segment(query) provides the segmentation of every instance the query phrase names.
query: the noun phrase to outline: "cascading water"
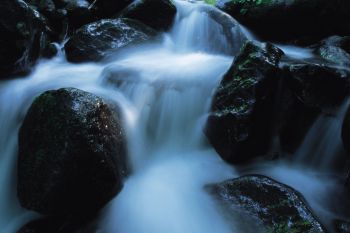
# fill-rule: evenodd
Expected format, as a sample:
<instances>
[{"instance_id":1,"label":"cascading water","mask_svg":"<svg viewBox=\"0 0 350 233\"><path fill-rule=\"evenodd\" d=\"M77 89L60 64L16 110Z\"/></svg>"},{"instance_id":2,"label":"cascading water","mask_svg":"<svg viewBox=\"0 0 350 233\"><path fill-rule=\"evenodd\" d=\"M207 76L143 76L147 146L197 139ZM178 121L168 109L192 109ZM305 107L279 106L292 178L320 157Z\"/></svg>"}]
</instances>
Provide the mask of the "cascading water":
<instances>
[{"instance_id":1,"label":"cascading water","mask_svg":"<svg viewBox=\"0 0 350 233\"><path fill-rule=\"evenodd\" d=\"M63 87L74 87L94 93L119 103L123 110L128 131L128 137L130 158L133 168L133 174L128 178L122 191L103 211L100 227L103 233L182 233L186 232L199 233L260 232L239 221L227 222L216 205L203 189L204 184L216 182L239 176L231 167L226 165L206 143L202 133L202 128L210 103L212 92L232 62L234 53L238 51L245 38L240 31L246 31L234 23L233 19L202 3L191 3L179 0L176 4L178 11L172 31L163 34L163 39L154 43L127 49L117 54L112 62L103 64L89 63L79 65L67 63L62 53L50 61L41 61L29 77L0 83L0 182L2 191L0 195L0 233L13 233L26 222L38 216L19 207L16 196L15 183L18 129L25 114L35 96L47 90ZM326 196L332 189L331 182L299 168L291 168L283 164L270 165L254 167L248 170L268 175L295 188L304 194L306 198L316 210L324 210L321 200L315 199L315 194L322 192Z\"/></svg>"}]
</instances>

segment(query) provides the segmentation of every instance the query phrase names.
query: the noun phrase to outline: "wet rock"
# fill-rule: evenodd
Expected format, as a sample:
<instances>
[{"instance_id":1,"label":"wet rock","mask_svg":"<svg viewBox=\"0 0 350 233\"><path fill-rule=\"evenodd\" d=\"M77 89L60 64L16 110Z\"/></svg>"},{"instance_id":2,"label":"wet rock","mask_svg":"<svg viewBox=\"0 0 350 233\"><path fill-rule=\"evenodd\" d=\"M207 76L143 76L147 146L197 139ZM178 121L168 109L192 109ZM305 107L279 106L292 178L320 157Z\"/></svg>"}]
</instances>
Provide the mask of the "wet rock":
<instances>
[{"instance_id":1,"label":"wet rock","mask_svg":"<svg viewBox=\"0 0 350 233\"><path fill-rule=\"evenodd\" d=\"M46 58L51 58L55 56L58 52L58 46L56 44L52 43L50 43L50 44L46 46L42 52L42 56Z\"/></svg>"},{"instance_id":2,"label":"wet rock","mask_svg":"<svg viewBox=\"0 0 350 233\"><path fill-rule=\"evenodd\" d=\"M142 1L137 1L130 5L121 13L121 17L134 19L139 21L157 30L164 31L170 29L174 20L176 13L176 8L172 1L173 0L144 0Z\"/></svg>"},{"instance_id":3,"label":"wet rock","mask_svg":"<svg viewBox=\"0 0 350 233\"><path fill-rule=\"evenodd\" d=\"M217 200L221 204L228 215L232 215L236 214L241 217L243 222L248 220L251 224L255 224L257 228L266 230L262 232L291 232L316 233L326 232L322 226L313 215L302 196L296 191L290 187L264 176L254 175L248 175L220 183L207 186L206 188Z\"/></svg>"},{"instance_id":4,"label":"wet rock","mask_svg":"<svg viewBox=\"0 0 350 233\"><path fill-rule=\"evenodd\" d=\"M67 11L67 13L70 29L76 29L81 27L82 26L95 21L98 20L93 11L90 7L90 3L88 1L84 0L78 0L76 1L71 1L64 7Z\"/></svg>"},{"instance_id":5,"label":"wet rock","mask_svg":"<svg viewBox=\"0 0 350 233\"><path fill-rule=\"evenodd\" d=\"M83 216L95 212L103 206L121 190L123 183L123 179L127 172L127 164L125 140L125 135L118 108L106 102L95 95L74 88L68 88L45 92L36 98L29 110L20 129L19 136L18 181L17 189L20 202L23 207L47 215L66 215L66 214Z\"/></svg>"},{"instance_id":6,"label":"wet rock","mask_svg":"<svg viewBox=\"0 0 350 233\"><path fill-rule=\"evenodd\" d=\"M346 67L350 67L350 38L349 36L345 37L336 36L332 36L324 40L319 44L315 50L316 54L317 54L321 57L329 62L334 64L338 66Z\"/></svg>"},{"instance_id":7,"label":"wet rock","mask_svg":"<svg viewBox=\"0 0 350 233\"><path fill-rule=\"evenodd\" d=\"M269 148L271 139L276 91L278 88L278 77L279 71L278 64L283 52L269 43L261 46L252 42L247 42L244 47L234 62L229 70L224 76L213 98L211 112L208 118L205 133L210 142L221 157L225 160L231 163L238 163L247 161L257 156L265 154Z\"/></svg>"},{"instance_id":8,"label":"wet rock","mask_svg":"<svg viewBox=\"0 0 350 233\"><path fill-rule=\"evenodd\" d=\"M0 32L1 36L0 41L0 79L15 75L20 75L28 72L35 63L44 47L46 47L49 42L47 33L49 30L43 17L36 11L23 1L19 0L4 0L0 2Z\"/></svg>"},{"instance_id":9,"label":"wet rock","mask_svg":"<svg viewBox=\"0 0 350 233\"><path fill-rule=\"evenodd\" d=\"M350 35L350 25L344 22L350 21L350 2L347 0L337 0L333 1L323 0L237 0L219 0L216 5L220 9L226 12L245 25L263 39L277 41L285 41L304 40L304 43L313 42L328 36L337 34L340 35Z\"/></svg>"},{"instance_id":10,"label":"wet rock","mask_svg":"<svg viewBox=\"0 0 350 233\"><path fill-rule=\"evenodd\" d=\"M126 46L133 45L150 40L150 39L156 35L154 30L134 20L120 18L122 19L105 20L101 20L84 26L77 31L64 46L67 58L71 62L98 61L109 56L112 53Z\"/></svg>"},{"instance_id":11,"label":"wet rock","mask_svg":"<svg viewBox=\"0 0 350 233\"><path fill-rule=\"evenodd\" d=\"M247 41L247 37L243 31L242 31L241 27L237 21L228 15L217 9L211 6L201 5L198 9L199 13L205 14L205 17L208 17L208 27L211 27L211 29L217 28L220 31L214 31L209 34L206 40L211 42L209 46L210 46L216 49L208 49L209 52L214 51L219 51L224 54L232 56L237 56L243 44ZM209 26L213 21L216 25ZM218 35L222 35L225 39L219 37ZM199 42L197 46L202 46ZM204 45L208 46L208 44Z\"/></svg>"},{"instance_id":12,"label":"wet rock","mask_svg":"<svg viewBox=\"0 0 350 233\"><path fill-rule=\"evenodd\" d=\"M288 81L291 88L300 100L308 106L317 108L325 111L341 104L350 93L350 74L349 70L343 68L335 67L329 64L322 64L299 61L295 61L288 64L284 67L290 75Z\"/></svg>"},{"instance_id":13,"label":"wet rock","mask_svg":"<svg viewBox=\"0 0 350 233\"><path fill-rule=\"evenodd\" d=\"M26 0L48 19L49 23L55 34L55 38L56 42L61 42L67 33L69 35L75 30L86 24L96 21L98 19L94 11L91 7L91 3L86 0L62 1L56 1L48 0L50 1L32 0Z\"/></svg>"},{"instance_id":14,"label":"wet rock","mask_svg":"<svg viewBox=\"0 0 350 233\"><path fill-rule=\"evenodd\" d=\"M348 222L343 221L339 220L337 220L334 222L335 230L336 228L336 233L350 233L350 223Z\"/></svg>"}]
</instances>

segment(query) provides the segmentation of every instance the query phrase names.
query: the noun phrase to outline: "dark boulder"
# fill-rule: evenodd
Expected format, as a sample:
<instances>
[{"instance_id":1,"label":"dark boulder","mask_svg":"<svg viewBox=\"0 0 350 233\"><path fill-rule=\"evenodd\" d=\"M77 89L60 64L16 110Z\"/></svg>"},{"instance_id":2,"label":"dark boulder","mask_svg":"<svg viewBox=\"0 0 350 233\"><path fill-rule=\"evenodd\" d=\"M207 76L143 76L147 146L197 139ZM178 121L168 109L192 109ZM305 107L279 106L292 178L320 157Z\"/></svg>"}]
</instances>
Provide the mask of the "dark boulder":
<instances>
[{"instance_id":1,"label":"dark boulder","mask_svg":"<svg viewBox=\"0 0 350 233\"><path fill-rule=\"evenodd\" d=\"M0 2L0 35L1 33L0 42L0 79L14 75L18 75L27 73L35 63L42 51L50 42L47 34L49 30L43 17L36 11L23 1L19 0L4 0Z\"/></svg>"},{"instance_id":2,"label":"dark boulder","mask_svg":"<svg viewBox=\"0 0 350 233\"><path fill-rule=\"evenodd\" d=\"M74 214L85 215L93 213L102 207L122 189L123 179L127 172L127 163L124 131L118 108L108 103L95 95L76 89L69 88L45 92L35 99L26 116L19 132L18 183L17 189L20 202L23 207L47 215Z\"/></svg>"},{"instance_id":3,"label":"dark boulder","mask_svg":"<svg viewBox=\"0 0 350 233\"><path fill-rule=\"evenodd\" d=\"M270 44L264 44L261 46L252 42L247 42L227 73L225 74L214 95L210 114L205 129L205 133L210 142L222 158L231 163L235 163L244 162L257 156L265 154L269 148L271 139L273 120L275 99L278 87L279 61L283 53L282 51Z\"/></svg>"},{"instance_id":4,"label":"dark boulder","mask_svg":"<svg viewBox=\"0 0 350 233\"><path fill-rule=\"evenodd\" d=\"M71 62L98 61L109 56L112 53L121 48L131 45L133 45L150 40L156 34L154 30L134 20L120 18L122 19L105 20L101 20L84 26L77 31L69 40L65 45L66 58Z\"/></svg>"},{"instance_id":5,"label":"dark boulder","mask_svg":"<svg viewBox=\"0 0 350 233\"><path fill-rule=\"evenodd\" d=\"M90 3L88 1L84 0L77 0L75 1L71 1L66 5L64 9L66 9L70 29L73 30L81 27L82 26L95 21L98 19L94 12L93 11L90 7Z\"/></svg>"},{"instance_id":6,"label":"dark boulder","mask_svg":"<svg viewBox=\"0 0 350 233\"><path fill-rule=\"evenodd\" d=\"M176 13L176 8L172 1L173 0L143 0L141 1L136 1L130 5L121 13L121 17L129 18L137 20L157 30L164 31L168 30L172 26Z\"/></svg>"},{"instance_id":7,"label":"dark boulder","mask_svg":"<svg viewBox=\"0 0 350 233\"><path fill-rule=\"evenodd\" d=\"M94 5L91 5L95 8L97 16L101 18L106 18L111 17L117 14L121 11L131 3L134 1L132 0L101 0L93 1L95 0L90 0L90 2Z\"/></svg>"},{"instance_id":8,"label":"dark boulder","mask_svg":"<svg viewBox=\"0 0 350 233\"><path fill-rule=\"evenodd\" d=\"M315 107L326 112L327 110L340 105L350 93L350 73L347 69L335 67L329 64L322 64L297 61L288 64L284 67L289 75L288 79L289 85L296 95L302 102L311 107Z\"/></svg>"},{"instance_id":9,"label":"dark boulder","mask_svg":"<svg viewBox=\"0 0 350 233\"><path fill-rule=\"evenodd\" d=\"M56 1L50 0L46 1L36 0L27 0L29 4L30 4L34 7L47 18L51 28L53 29L54 36L55 42L61 42L65 36L69 35L75 30L86 24L96 21L98 19L93 8L91 8L91 4L87 0L61 1Z\"/></svg>"},{"instance_id":10,"label":"dark boulder","mask_svg":"<svg viewBox=\"0 0 350 233\"><path fill-rule=\"evenodd\" d=\"M82 219L62 219L58 217L47 217L35 220L34 220L26 224L17 231L17 233L94 233L98 232L98 228L96 223L94 220L88 219L80 220Z\"/></svg>"},{"instance_id":11,"label":"dark boulder","mask_svg":"<svg viewBox=\"0 0 350 233\"><path fill-rule=\"evenodd\" d=\"M343 35L350 35L350 25L345 22L350 22L350 2L347 0L336 0L332 1L326 0L219 0L216 5L220 9L226 12L235 18L244 25L245 25L263 39L277 41L287 41L302 40L306 43L310 42L314 42L325 37L336 34Z\"/></svg>"},{"instance_id":12,"label":"dark boulder","mask_svg":"<svg viewBox=\"0 0 350 233\"><path fill-rule=\"evenodd\" d=\"M267 232L288 232L319 233L326 232L322 226L313 215L302 196L296 191L290 187L273 180L267 177L258 175L248 175L220 183L207 186L206 188L216 199L223 206L225 211L230 215L238 212L238 216L246 217L245 221L249 221L253 224L256 224L259 229L263 228Z\"/></svg>"}]
</instances>

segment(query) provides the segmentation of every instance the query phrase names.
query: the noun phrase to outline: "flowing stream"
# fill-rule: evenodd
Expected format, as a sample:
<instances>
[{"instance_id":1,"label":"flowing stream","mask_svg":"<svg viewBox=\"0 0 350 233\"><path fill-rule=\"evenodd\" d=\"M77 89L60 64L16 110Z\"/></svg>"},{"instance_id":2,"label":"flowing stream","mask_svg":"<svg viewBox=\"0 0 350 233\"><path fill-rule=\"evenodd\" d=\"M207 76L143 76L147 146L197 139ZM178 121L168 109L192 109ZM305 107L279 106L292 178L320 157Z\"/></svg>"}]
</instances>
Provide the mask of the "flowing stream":
<instances>
[{"instance_id":1,"label":"flowing stream","mask_svg":"<svg viewBox=\"0 0 350 233\"><path fill-rule=\"evenodd\" d=\"M260 232L240 222L227 222L216 205L203 189L204 184L218 182L250 172L266 174L297 189L304 194L306 198L319 216L324 219L334 215L328 195L337 187L334 180L320 176L320 172L300 168L298 164L291 165L286 163L262 164L238 171L222 161L216 153L206 142L202 130L210 104L212 93L223 75L229 68L234 58L234 51L238 51L244 40L242 34L235 28L228 32L205 9L215 10L199 2L195 3L179 0L175 2L178 10L173 29L161 36L161 40L152 44L147 44L125 50L117 54L112 61L101 63L69 64L62 53L52 60L42 60L28 77L16 79L0 83L0 233L13 233L26 222L39 216L21 208L16 198L16 174L17 140L18 130L28 108L35 97L46 90L64 87L74 87L91 92L119 103L123 110L128 134L128 145L134 173L128 178L122 191L103 211L100 224L103 233L183 233L187 232L198 233Z\"/></svg>"}]
</instances>

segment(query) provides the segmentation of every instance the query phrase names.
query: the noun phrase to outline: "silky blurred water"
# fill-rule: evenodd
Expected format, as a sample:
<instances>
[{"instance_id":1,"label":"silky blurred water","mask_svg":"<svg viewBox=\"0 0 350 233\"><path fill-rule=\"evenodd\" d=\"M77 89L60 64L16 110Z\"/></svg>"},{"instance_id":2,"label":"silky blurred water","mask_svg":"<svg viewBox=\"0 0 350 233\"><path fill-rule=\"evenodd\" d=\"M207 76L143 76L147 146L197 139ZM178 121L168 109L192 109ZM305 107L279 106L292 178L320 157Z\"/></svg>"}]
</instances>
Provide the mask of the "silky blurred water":
<instances>
[{"instance_id":1,"label":"silky blurred water","mask_svg":"<svg viewBox=\"0 0 350 233\"><path fill-rule=\"evenodd\" d=\"M17 136L19 128L28 108L35 97L44 91L64 87L73 87L88 91L116 102L121 106L127 130L129 153L133 168L133 173L126 181L124 189L104 210L100 222L101 232L112 233L167 233L259 232L260 230L234 219L228 222L219 208L203 189L204 185L221 181L247 173L256 173L268 175L295 188L303 194L310 204L322 218L334 216L334 210L330 208L329 196L337 186L333 179L322 176L322 172L309 169L303 169L301 164L278 163L262 164L238 170L224 163L212 148L208 145L201 131L208 112L212 95L222 76L228 69L234 59L235 52L241 47L246 37L251 38L244 28L236 25L235 21L228 16L199 2L191 3L179 0L176 4L178 11L172 30L162 35L160 40L124 50L108 61L99 63L69 64L62 53L52 60L41 60L29 77L0 82L0 232L5 233L13 233L24 224L38 215L21 208L17 200L16 191ZM289 55L305 57L304 52L288 47ZM225 24L220 24L220 20L224 20Z\"/></svg>"}]
</instances>

